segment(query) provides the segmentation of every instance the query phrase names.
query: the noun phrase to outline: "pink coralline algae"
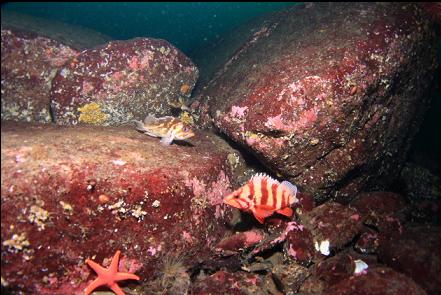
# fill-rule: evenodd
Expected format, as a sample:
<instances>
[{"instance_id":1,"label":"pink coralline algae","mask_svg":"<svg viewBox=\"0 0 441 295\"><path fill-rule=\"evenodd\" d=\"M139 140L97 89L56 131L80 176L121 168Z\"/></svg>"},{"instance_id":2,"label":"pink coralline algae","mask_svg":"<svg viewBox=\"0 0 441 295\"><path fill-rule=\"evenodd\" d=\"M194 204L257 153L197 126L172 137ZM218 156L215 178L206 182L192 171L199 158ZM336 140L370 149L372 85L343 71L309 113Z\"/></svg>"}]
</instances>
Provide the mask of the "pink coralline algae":
<instances>
[{"instance_id":1,"label":"pink coralline algae","mask_svg":"<svg viewBox=\"0 0 441 295\"><path fill-rule=\"evenodd\" d=\"M232 106L230 114L231 117L236 117L240 119L241 119L245 117L245 112L247 111L248 107L245 106L245 107Z\"/></svg>"}]
</instances>

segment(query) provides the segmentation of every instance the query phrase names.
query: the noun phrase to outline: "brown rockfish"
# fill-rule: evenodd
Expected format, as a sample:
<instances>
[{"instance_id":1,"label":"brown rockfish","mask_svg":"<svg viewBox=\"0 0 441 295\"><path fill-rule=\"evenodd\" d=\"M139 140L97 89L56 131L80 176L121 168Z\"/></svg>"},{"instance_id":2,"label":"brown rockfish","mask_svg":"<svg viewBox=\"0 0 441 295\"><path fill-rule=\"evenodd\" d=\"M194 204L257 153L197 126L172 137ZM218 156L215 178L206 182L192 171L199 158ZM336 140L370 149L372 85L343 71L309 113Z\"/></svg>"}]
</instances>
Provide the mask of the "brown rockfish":
<instances>
[{"instance_id":1,"label":"brown rockfish","mask_svg":"<svg viewBox=\"0 0 441 295\"><path fill-rule=\"evenodd\" d=\"M175 140L184 140L194 136L195 135L193 131L189 125L183 122L179 119L171 116L156 118L150 115L147 115L143 122L135 120L132 121L136 124L135 127L138 131L142 132L150 136L157 137L161 137L161 143L165 145L169 145Z\"/></svg>"}]
</instances>

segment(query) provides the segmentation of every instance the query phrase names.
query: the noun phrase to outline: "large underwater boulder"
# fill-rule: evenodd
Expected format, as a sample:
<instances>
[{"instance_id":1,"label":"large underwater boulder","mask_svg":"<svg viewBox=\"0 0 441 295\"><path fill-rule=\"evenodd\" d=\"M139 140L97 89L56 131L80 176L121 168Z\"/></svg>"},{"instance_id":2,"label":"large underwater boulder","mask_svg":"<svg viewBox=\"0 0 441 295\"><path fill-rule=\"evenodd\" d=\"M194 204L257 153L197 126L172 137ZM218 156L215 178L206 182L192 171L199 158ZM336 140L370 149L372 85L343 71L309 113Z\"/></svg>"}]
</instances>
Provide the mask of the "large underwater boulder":
<instances>
[{"instance_id":1,"label":"large underwater boulder","mask_svg":"<svg viewBox=\"0 0 441 295\"><path fill-rule=\"evenodd\" d=\"M112 41L104 45L83 51L74 59L59 70L53 81L51 93L51 102L56 123L63 125L74 125L80 122L101 125L118 125L128 122L133 119L142 120L147 114L162 115L173 115L173 110L180 107L185 99L189 97L198 77L198 71L195 65L181 51L165 40L149 38L137 38L132 40L122 41Z\"/></svg>"},{"instance_id":2,"label":"large underwater boulder","mask_svg":"<svg viewBox=\"0 0 441 295\"><path fill-rule=\"evenodd\" d=\"M211 250L227 232L225 224L231 217L232 209L221 203L223 196L230 192L237 178L235 174L241 166L238 153L212 134L200 132L186 143L162 146L158 139L147 136L127 127L67 126L25 124L14 122L2 122L1 139L1 226L2 254L1 265L2 285L10 289L41 294L82 294L85 287L97 275L84 263L88 257L100 264L109 260L117 249L121 250L122 266L141 277L141 284L157 278L171 262L178 261L188 269L209 256Z\"/></svg>"},{"instance_id":3,"label":"large underwater boulder","mask_svg":"<svg viewBox=\"0 0 441 295\"><path fill-rule=\"evenodd\" d=\"M2 26L1 33L1 116L2 120L14 120L18 121L47 123L51 122L49 92L50 94L51 80L55 75L58 68L63 65L66 61L78 54L76 50L55 40L33 33L24 32L11 29L4 29Z\"/></svg>"},{"instance_id":4,"label":"large underwater boulder","mask_svg":"<svg viewBox=\"0 0 441 295\"><path fill-rule=\"evenodd\" d=\"M2 120L14 120L19 121L47 123L51 122L49 94L52 80L58 69L82 50L91 47L107 42L110 38L95 31L26 15L2 9L1 14L1 100L2 107L1 114Z\"/></svg>"},{"instance_id":5,"label":"large underwater boulder","mask_svg":"<svg viewBox=\"0 0 441 295\"><path fill-rule=\"evenodd\" d=\"M231 54L222 67L202 89L192 107L200 110L200 123L205 126L214 126L233 140L252 152L263 164L275 174L290 180L313 194L315 198L321 201L331 197L346 201L364 188L372 189L386 185L397 176L428 103L427 93L437 67L433 25L421 7L415 4L361 3L315 3L302 6L294 6L271 15L246 34L239 30L246 39L241 43L234 39L235 50L225 45Z\"/></svg>"}]
</instances>

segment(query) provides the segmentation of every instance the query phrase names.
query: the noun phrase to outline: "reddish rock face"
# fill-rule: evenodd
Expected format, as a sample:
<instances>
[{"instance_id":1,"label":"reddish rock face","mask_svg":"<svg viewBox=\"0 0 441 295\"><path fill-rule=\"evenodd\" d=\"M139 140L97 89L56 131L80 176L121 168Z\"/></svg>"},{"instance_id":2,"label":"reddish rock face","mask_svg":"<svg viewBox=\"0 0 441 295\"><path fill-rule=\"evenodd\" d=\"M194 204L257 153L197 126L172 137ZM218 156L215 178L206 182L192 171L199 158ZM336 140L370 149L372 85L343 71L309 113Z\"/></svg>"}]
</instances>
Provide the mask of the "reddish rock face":
<instances>
[{"instance_id":1,"label":"reddish rock face","mask_svg":"<svg viewBox=\"0 0 441 295\"><path fill-rule=\"evenodd\" d=\"M84 263L88 257L104 266L117 250L121 250L121 271L135 272L141 279L139 284L151 280L154 273L168 256L179 257L186 266L190 267L208 256L210 251L226 233L225 223L231 216L231 209L222 203L222 198L235 186L232 166L238 166L237 161L231 164L231 158L237 158L234 151L216 137L203 133L198 133L189 144L164 146L159 143L159 139L146 136L130 128L82 127L66 127L42 125L30 125L2 122L1 169L1 222L2 256L1 265L2 285L7 285L10 289L42 294L82 294L85 287L97 275ZM137 282L128 282L129 286L135 286Z\"/></svg>"},{"instance_id":2,"label":"reddish rock face","mask_svg":"<svg viewBox=\"0 0 441 295\"><path fill-rule=\"evenodd\" d=\"M284 245L284 251L289 258L300 264L308 266L315 256L315 252L313 238L309 230L304 227L300 225L301 226L292 227L292 230L288 231L286 238L286 241Z\"/></svg>"},{"instance_id":3,"label":"reddish rock face","mask_svg":"<svg viewBox=\"0 0 441 295\"><path fill-rule=\"evenodd\" d=\"M264 232L257 230L252 230L244 232L240 232L226 238L222 239L216 246L216 250L219 254L224 255L231 255L242 251L258 243L265 238Z\"/></svg>"},{"instance_id":4,"label":"reddish rock face","mask_svg":"<svg viewBox=\"0 0 441 295\"><path fill-rule=\"evenodd\" d=\"M182 100L189 97L198 76L198 71L194 64L181 52L165 40L146 38L138 38L126 41L113 41L99 47L83 51L74 59L64 67L59 70L53 81L51 93L51 99L56 123L64 125L68 124L74 125L80 122L101 125L117 125L128 122L133 119L142 120L148 113L156 115L171 115L172 109L180 107Z\"/></svg>"},{"instance_id":5,"label":"reddish rock face","mask_svg":"<svg viewBox=\"0 0 441 295\"><path fill-rule=\"evenodd\" d=\"M12 29L6 29L2 27L1 36L1 119L18 121L47 123L51 122L49 92L50 94L51 81L55 74L58 68L62 66L66 61L76 55L77 51L57 41L32 33L28 33Z\"/></svg>"},{"instance_id":6,"label":"reddish rock face","mask_svg":"<svg viewBox=\"0 0 441 295\"><path fill-rule=\"evenodd\" d=\"M350 206L356 209L361 215L364 222L369 225L374 226L378 229L390 229L395 228L405 221L409 208L407 201L404 197L398 194L390 192L366 192L358 195L350 204Z\"/></svg>"},{"instance_id":7,"label":"reddish rock face","mask_svg":"<svg viewBox=\"0 0 441 295\"><path fill-rule=\"evenodd\" d=\"M213 122L218 129L253 152L268 168L313 193L316 199L326 199L333 196L343 200L353 196L364 187L380 187L392 180L399 170L427 104L425 94L432 80L436 67L433 26L420 6L412 4L356 3L324 4L316 3L305 9L291 8L274 15L259 27L253 29L254 34L241 45L201 93L196 104L201 111L201 121L206 124Z\"/></svg>"},{"instance_id":8,"label":"reddish rock face","mask_svg":"<svg viewBox=\"0 0 441 295\"><path fill-rule=\"evenodd\" d=\"M354 294L355 289L357 294L363 295L378 294L393 295L408 294L423 295L427 293L410 278L387 267L377 267L370 269L364 274L349 277L326 289L323 294L336 294L340 295L347 294Z\"/></svg>"},{"instance_id":9,"label":"reddish rock face","mask_svg":"<svg viewBox=\"0 0 441 295\"><path fill-rule=\"evenodd\" d=\"M315 208L311 211L300 216L301 222L307 229L311 231L313 237L314 243L318 243L318 247L323 242L329 241L329 249L339 249L352 240L360 231L362 224L362 220L360 214L355 209L333 202L328 202Z\"/></svg>"},{"instance_id":10,"label":"reddish rock face","mask_svg":"<svg viewBox=\"0 0 441 295\"><path fill-rule=\"evenodd\" d=\"M191 294L199 295L212 294L233 294L237 295L244 294L261 294L261 286L263 283L262 279L256 274L251 274L243 272L231 273L223 271L219 271L205 279L198 282L194 285L192 289Z\"/></svg>"},{"instance_id":11,"label":"reddish rock face","mask_svg":"<svg viewBox=\"0 0 441 295\"><path fill-rule=\"evenodd\" d=\"M392 236L380 235L378 254L380 259L388 266L411 277L426 290L428 294L439 294L441 291L441 279L440 275L441 269L441 254L440 250L441 244L441 228L438 226L410 226L405 229L401 235Z\"/></svg>"}]
</instances>

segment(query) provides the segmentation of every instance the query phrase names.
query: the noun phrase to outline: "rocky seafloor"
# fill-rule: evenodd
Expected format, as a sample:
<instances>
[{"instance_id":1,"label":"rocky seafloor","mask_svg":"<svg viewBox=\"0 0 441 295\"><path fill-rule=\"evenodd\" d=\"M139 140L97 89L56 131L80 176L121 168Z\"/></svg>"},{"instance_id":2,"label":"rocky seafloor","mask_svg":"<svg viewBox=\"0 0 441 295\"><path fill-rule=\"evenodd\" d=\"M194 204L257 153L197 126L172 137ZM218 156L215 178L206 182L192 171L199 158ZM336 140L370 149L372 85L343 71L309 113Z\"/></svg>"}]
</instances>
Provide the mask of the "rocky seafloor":
<instances>
[{"instance_id":1,"label":"rocky seafloor","mask_svg":"<svg viewBox=\"0 0 441 295\"><path fill-rule=\"evenodd\" d=\"M317 3L290 7L235 29L213 53L222 52L210 65L196 64L168 41L148 38L112 42L97 33L66 27L55 33L50 24L2 11L1 116L1 287L4 294L81 294L98 276L86 262L88 258L107 268L117 250L122 251L117 270L138 275L140 280L118 282L125 294L437 294L441 292L441 227L440 223L441 187L440 174L408 156L429 104L438 69L435 44L440 30L425 5L380 3ZM223 198L259 171L296 184L299 189L292 219L275 213L261 224L250 214L223 204ZM142 120L147 114L177 116L195 129L195 137L166 146L157 139L137 132L130 120ZM80 44L68 37L73 31L90 36ZM39 25L39 30L29 31L18 19ZM105 286L96 289L96 294L109 292ZM203 81L193 93L198 78Z\"/></svg>"}]
</instances>

